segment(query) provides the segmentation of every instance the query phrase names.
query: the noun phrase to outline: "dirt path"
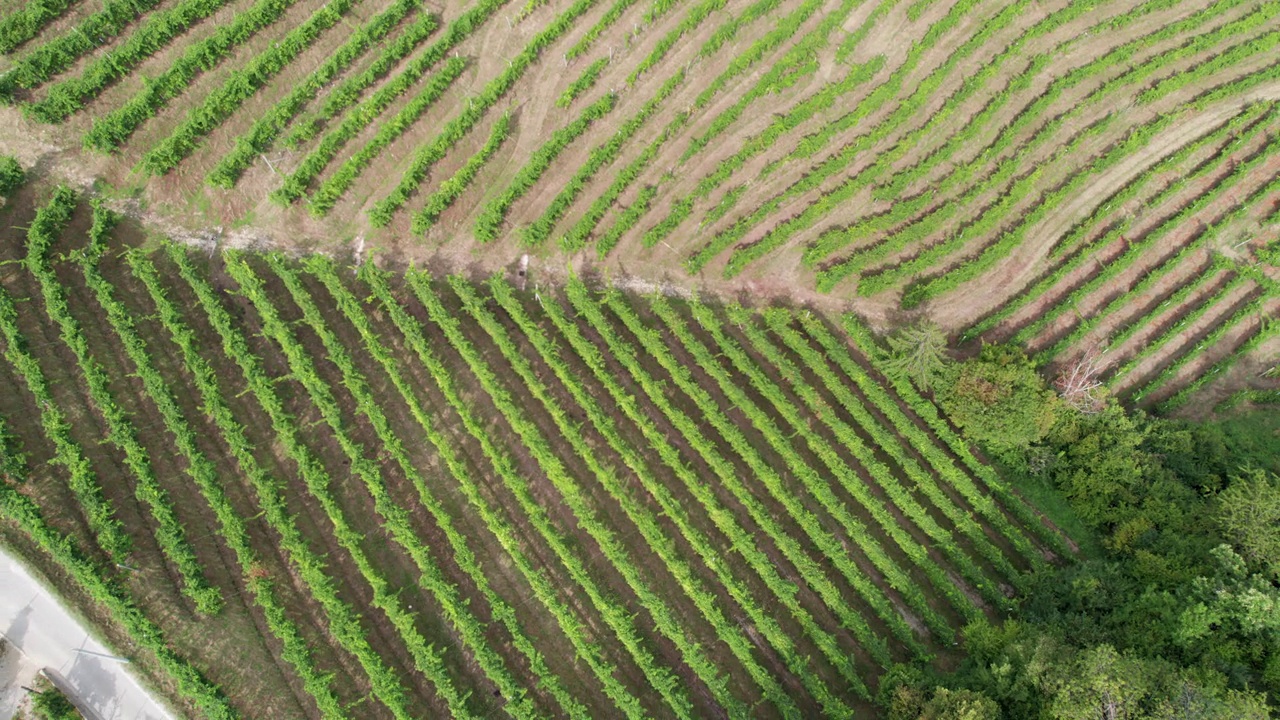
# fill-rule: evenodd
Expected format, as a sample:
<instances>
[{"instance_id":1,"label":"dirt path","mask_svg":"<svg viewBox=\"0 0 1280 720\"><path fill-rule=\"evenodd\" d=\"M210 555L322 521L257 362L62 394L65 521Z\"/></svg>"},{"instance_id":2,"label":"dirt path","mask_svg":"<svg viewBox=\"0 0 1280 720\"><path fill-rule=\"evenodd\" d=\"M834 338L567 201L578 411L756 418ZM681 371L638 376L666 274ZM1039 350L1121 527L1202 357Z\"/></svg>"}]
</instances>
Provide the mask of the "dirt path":
<instances>
[{"instance_id":1,"label":"dirt path","mask_svg":"<svg viewBox=\"0 0 1280 720\"><path fill-rule=\"evenodd\" d=\"M95 639L50 590L28 572L16 559L0 548L0 636L6 642L0 662L0 720L11 718L26 691L20 686L29 685L41 668L50 668L63 677L76 705L89 708L100 718L128 718L132 720L171 720L175 717L141 686L128 670L128 665L115 660L113 652Z\"/></svg>"}]
</instances>

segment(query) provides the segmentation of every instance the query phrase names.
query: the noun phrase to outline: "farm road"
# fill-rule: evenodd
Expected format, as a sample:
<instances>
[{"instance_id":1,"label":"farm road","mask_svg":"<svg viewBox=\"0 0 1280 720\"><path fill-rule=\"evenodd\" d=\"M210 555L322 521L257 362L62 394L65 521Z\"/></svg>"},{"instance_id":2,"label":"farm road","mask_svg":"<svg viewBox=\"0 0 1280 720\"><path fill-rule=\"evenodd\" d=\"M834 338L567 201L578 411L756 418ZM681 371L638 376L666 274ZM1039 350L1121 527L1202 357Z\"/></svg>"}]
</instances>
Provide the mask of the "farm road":
<instances>
[{"instance_id":1,"label":"farm road","mask_svg":"<svg viewBox=\"0 0 1280 720\"><path fill-rule=\"evenodd\" d=\"M73 700L82 707L88 707L102 720L172 720L173 716L143 689L127 670L128 665L107 658L113 653L89 635L84 626L67 611L56 597L29 573L15 558L0 549L0 634L6 645L0 658L0 720L11 718L24 693L20 686L29 684L40 669L50 668L61 676L74 694Z\"/></svg>"}]
</instances>

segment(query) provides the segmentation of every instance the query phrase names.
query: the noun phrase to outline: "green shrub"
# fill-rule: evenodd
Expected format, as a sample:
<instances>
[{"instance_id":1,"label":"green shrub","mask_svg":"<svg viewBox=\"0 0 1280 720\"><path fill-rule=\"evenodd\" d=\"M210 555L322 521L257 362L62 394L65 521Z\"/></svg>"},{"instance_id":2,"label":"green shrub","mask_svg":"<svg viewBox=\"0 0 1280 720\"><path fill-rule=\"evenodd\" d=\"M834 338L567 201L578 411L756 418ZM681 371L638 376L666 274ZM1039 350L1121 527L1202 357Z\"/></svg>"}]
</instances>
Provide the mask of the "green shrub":
<instances>
[{"instance_id":1,"label":"green shrub","mask_svg":"<svg viewBox=\"0 0 1280 720\"><path fill-rule=\"evenodd\" d=\"M31 706L34 716L40 720L82 720L83 716L79 713L67 697L60 691L53 687L40 692L33 693Z\"/></svg>"},{"instance_id":2,"label":"green shrub","mask_svg":"<svg viewBox=\"0 0 1280 720\"><path fill-rule=\"evenodd\" d=\"M1034 365L1019 348L992 344L985 347L977 360L953 366L944 373L937 387L939 399L956 424L973 440L985 446L997 455L1008 456L1041 440L1053 426L1057 416L1058 402L1056 395L1045 386Z\"/></svg>"},{"instance_id":3,"label":"green shrub","mask_svg":"<svg viewBox=\"0 0 1280 720\"><path fill-rule=\"evenodd\" d=\"M0 155L0 195L8 196L25 181L25 173L18 161L9 155Z\"/></svg>"}]
</instances>

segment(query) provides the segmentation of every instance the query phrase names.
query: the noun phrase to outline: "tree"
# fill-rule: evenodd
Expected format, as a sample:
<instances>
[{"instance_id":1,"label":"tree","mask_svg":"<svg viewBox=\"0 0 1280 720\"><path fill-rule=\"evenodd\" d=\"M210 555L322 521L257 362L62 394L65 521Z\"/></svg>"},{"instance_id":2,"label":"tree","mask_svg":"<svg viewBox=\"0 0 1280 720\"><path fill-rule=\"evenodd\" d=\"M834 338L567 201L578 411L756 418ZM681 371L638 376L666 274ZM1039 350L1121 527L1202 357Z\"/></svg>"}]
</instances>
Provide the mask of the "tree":
<instances>
[{"instance_id":1,"label":"tree","mask_svg":"<svg viewBox=\"0 0 1280 720\"><path fill-rule=\"evenodd\" d=\"M1096 347L1090 347L1073 362L1064 368L1055 380L1054 386L1065 404L1081 413L1092 414L1100 412L1106 408L1105 388L1099 378L1102 369L1099 363L1099 353Z\"/></svg>"},{"instance_id":2,"label":"tree","mask_svg":"<svg viewBox=\"0 0 1280 720\"><path fill-rule=\"evenodd\" d=\"M886 339L890 348L890 359L886 364L888 371L898 377L913 380L921 389L929 390L934 380L944 369L948 362L946 354L947 340L945 333L936 325L927 321L901 329Z\"/></svg>"},{"instance_id":3,"label":"tree","mask_svg":"<svg viewBox=\"0 0 1280 720\"><path fill-rule=\"evenodd\" d=\"M1262 569L1275 579L1280 579L1280 476L1260 470L1254 470L1234 479L1218 496L1217 518L1225 538L1238 548L1245 559Z\"/></svg>"},{"instance_id":4,"label":"tree","mask_svg":"<svg viewBox=\"0 0 1280 720\"><path fill-rule=\"evenodd\" d=\"M1142 661L1124 657L1109 645L1101 645L1084 651L1078 655L1070 670L1064 674L1051 706L1051 716L1060 720L1134 720L1143 716L1142 709L1145 700L1152 690L1148 667Z\"/></svg>"},{"instance_id":5,"label":"tree","mask_svg":"<svg viewBox=\"0 0 1280 720\"><path fill-rule=\"evenodd\" d=\"M938 396L953 421L963 429L967 435L1007 461L1017 461L1023 452L1046 436L1055 423L1060 402L1055 393L1047 388L1031 362L1019 348L999 345L985 346L977 359L949 367L938 387Z\"/></svg>"}]
</instances>

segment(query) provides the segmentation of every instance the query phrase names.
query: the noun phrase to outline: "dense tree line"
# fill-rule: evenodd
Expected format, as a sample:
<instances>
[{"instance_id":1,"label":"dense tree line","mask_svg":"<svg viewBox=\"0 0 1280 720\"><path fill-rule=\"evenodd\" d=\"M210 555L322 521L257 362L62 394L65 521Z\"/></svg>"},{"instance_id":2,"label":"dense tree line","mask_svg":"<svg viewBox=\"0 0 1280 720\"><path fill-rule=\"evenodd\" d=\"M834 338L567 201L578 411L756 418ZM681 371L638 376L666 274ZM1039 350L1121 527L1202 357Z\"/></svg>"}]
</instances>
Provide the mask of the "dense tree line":
<instances>
[{"instance_id":1,"label":"dense tree line","mask_svg":"<svg viewBox=\"0 0 1280 720\"><path fill-rule=\"evenodd\" d=\"M979 619L962 632L966 658L954 672L942 674L907 666L897 666L881 682L878 695L888 718L981 718L1266 718L1280 695L1280 416L1264 410L1205 423L1159 418L1122 408L1109 397L1093 407L1067 404L1039 374L1019 348L987 345L976 358L957 363L936 352L936 329L897 333L884 356L886 370L918 382L927 378L937 401L967 436L978 444L1021 492L1050 500L1039 504L1082 547L1078 559L1037 575L1020 607L999 623Z\"/></svg>"}]
</instances>

